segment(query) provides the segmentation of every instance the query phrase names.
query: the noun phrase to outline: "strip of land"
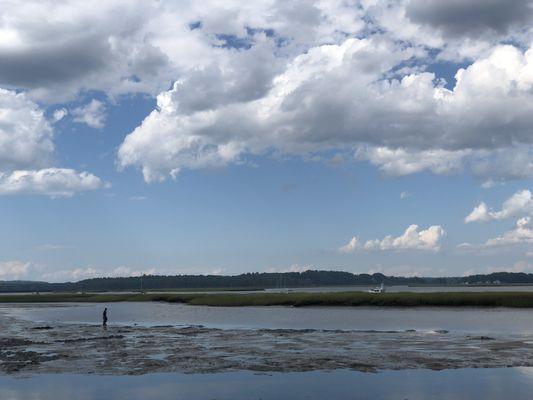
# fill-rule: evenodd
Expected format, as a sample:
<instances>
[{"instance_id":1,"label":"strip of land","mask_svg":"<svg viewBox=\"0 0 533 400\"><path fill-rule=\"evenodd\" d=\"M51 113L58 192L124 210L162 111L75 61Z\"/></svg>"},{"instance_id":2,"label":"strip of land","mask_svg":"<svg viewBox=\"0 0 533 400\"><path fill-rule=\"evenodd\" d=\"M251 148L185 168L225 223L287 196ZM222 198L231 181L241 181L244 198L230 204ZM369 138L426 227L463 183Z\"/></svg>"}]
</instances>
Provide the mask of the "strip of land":
<instances>
[{"instance_id":1,"label":"strip of land","mask_svg":"<svg viewBox=\"0 0 533 400\"><path fill-rule=\"evenodd\" d=\"M286 287L294 288L336 286L361 286L374 287L381 284L388 286L407 285L452 286L466 286L533 285L533 274L505 272L499 272L483 275L476 275L456 277L413 277L387 276L381 273L367 274L355 274L343 271L308 270L303 272L247 273L232 276L216 275L176 275L172 276L150 275L123 277L104 277L87 279L76 282L57 282L53 283L33 281L0 281L0 291L13 293L26 292L85 292L155 290L171 291L177 288L186 288L186 290L205 291L205 289L218 290L244 290L252 288L262 289Z\"/></svg>"},{"instance_id":2,"label":"strip of land","mask_svg":"<svg viewBox=\"0 0 533 400\"><path fill-rule=\"evenodd\" d=\"M422 307L426 306L437 307L506 307L533 308L533 292L446 292L424 293L376 293L354 292L314 293L249 293L245 294L229 293L206 294L190 293L122 293L118 294L86 293L58 293L11 295L0 295L0 303L28 303L95 302L156 301L174 303L183 303L193 305L236 307L241 306L292 306L296 307L315 306L363 306Z\"/></svg>"}]
</instances>

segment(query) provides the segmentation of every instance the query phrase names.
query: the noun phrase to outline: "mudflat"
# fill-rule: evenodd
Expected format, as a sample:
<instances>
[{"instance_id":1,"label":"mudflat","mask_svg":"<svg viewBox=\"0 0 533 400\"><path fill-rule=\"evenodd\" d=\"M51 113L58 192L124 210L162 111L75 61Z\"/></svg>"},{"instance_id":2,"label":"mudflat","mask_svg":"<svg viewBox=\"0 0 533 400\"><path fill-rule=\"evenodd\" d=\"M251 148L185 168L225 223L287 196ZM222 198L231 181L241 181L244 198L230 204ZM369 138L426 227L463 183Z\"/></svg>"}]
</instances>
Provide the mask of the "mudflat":
<instances>
[{"instance_id":1,"label":"mudflat","mask_svg":"<svg viewBox=\"0 0 533 400\"><path fill-rule=\"evenodd\" d=\"M64 373L87 373L129 375L164 372L201 373L243 371L266 372L295 372L345 369L369 372L384 370L474 368L488 368L533 366L533 333L501 333L490 336L441 330L339 330L317 329L220 329L201 326L179 326L167 325L145 326L110 326L106 329L94 324L58 323L39 324L0 313L0 374Z\"/></svg>"}]
</instances>

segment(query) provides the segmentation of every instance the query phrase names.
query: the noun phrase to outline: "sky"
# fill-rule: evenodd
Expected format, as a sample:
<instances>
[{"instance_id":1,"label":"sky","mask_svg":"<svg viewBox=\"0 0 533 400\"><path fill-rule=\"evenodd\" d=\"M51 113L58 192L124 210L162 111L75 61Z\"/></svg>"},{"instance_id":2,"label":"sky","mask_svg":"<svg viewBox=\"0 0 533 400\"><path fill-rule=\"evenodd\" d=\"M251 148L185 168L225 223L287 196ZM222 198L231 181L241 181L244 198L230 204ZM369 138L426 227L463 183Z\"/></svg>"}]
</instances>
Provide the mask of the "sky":
<instances>
[{"instance_id":1,"label":"sky","mask_svg":"<svg viewBox=\"0 0 533 400\"><path fill-rule=\"evenodd\" d=\"M0 0L0 280L72 281L99 276L133 276L141 274L230 274L318 269L411 276L457 276L498 271L533 272L533 38L533 1L527 0L360 0L154 1Z\"/></svg>"}]
</instances>

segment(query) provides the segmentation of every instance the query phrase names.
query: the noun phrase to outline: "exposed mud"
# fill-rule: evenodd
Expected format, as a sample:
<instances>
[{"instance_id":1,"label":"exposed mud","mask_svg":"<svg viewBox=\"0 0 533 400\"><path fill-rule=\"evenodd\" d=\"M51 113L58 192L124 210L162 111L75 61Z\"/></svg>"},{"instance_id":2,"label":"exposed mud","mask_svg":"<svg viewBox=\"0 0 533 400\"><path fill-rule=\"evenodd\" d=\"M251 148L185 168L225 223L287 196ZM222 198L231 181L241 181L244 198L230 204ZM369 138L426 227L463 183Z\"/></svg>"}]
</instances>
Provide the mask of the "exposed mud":
<instances>
[{"instance_id":1,"label":"exposed mud","mask_svg":"<svg viewBox=\"0 0 533 400\"><path fill-rule=\"evenodd\" d=\"M298 372L318 370L350 369L360 371L396 370L422 368L438 370L452 368L487 368L533 366L533 334L477 336L445 331L422 332L413 330L399 331L386 331L263 329L215 329L198 326L179 327L164 325L151 327L133 326L110 326L106 329L96 325L62 324L39 326L0 313L0 374L57 373L139 374L162 372L202 373L235 371L280 372Z\"/></svg>"}]
</instances>

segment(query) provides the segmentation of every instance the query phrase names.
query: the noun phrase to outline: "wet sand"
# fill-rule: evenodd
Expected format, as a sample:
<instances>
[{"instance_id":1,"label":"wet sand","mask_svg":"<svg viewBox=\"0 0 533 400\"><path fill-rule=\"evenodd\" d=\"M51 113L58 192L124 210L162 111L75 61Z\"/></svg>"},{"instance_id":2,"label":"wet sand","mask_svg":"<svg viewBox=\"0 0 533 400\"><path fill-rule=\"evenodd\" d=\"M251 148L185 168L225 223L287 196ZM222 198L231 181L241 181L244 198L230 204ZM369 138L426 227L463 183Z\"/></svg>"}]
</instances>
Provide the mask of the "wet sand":
<instances>
[{"instance_id":1,"label":"wet sand","mask_svg":"<svg viewBox=\"0 0 533 400\"><path fill-rule=\"evenodd\" d=\"M489 368L533 366L533 334L512 334L504 333L488 336L446 331L403 331L288 329L219 329L200 326L179 327L173 326L109 326L106 330L95 325L55 323L51 325L40 325L0 313L0 374L65 373L88 373L122 375L135 375L159 372L205 373L241 371L265 372L288 372L327 371L344 369L368 372L384 370L427 369L438 370L458 368Z\"/></svg>"}]
</instances>

